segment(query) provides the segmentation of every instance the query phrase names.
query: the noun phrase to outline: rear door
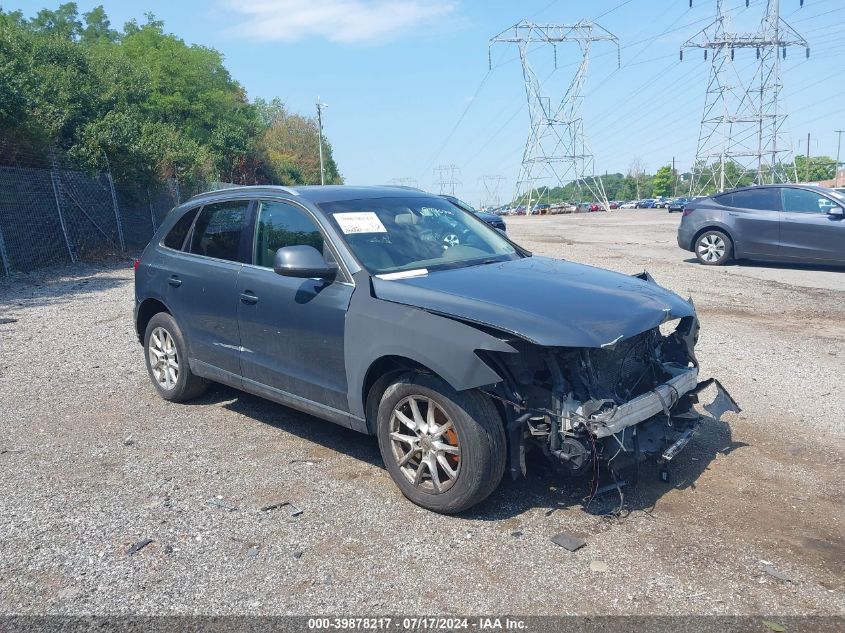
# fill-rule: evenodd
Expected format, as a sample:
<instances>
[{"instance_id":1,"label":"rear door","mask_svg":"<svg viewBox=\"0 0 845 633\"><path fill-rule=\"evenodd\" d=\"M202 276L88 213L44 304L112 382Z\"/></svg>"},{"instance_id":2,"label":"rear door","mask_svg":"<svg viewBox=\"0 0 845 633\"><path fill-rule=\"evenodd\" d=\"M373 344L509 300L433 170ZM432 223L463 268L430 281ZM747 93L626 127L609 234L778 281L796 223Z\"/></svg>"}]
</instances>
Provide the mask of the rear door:
<instances>
[{"instance_id":1,"label":"rear door","mask_svg":"<svg viewBox=\"0 0 845 633\"><path fill-rule=\"evenodd\" d=\"M751 256L773 257L778 255L780 244L780 215L781 201L777 187L759 187L736 191L716 196L716 200L727 207L726 218L728 225L732 227L736 251L740 257Z\"/></svg>"},{"instance_id":2,"label":"rear door","mask_svg":"<svg viewBox=\"0 0 845 633\"><path fill-rule=\"evenodd\" d=\"M249 201L237 200L204 205L196 217L182 252L168 254L166 277L166 302L186 336L192 359L232 375L233 379L240 375L240 341L237 318L238 303L236 285L249 245Z\"/></svg>"},{"instance_id":3,"label":"rear door","mask_svg":"<svg viewBox=\"0 0 845 633\"><path fill-rule=\"evenodd\" d=\"M343 411L348 411L347 385L344 352L344 330L346 314L354 286L341 269L334 281L286 277L275 273L272 267L276 250L284 246L309 245L321 251L330 263L336 260L317 223L309 212L290 202L262 200L258 205L254 236L254 252L251 265L245 266L237 282L238 308L242 346L243 378L264 386Z\"/></svg>"},{"instance_id":4,"label":"rear door","mask_svg":"<svg viewBox=\"0 0 845 633\"><path fill-rule=\"evenodd\" d=\"M786 258L807 261L845 262L845 222L839 217L827 214L833 206L840 206L836 202L817 191L787 187L782 187L783 206L781 228L781 254Z\"/></svg>"}]
</instances>

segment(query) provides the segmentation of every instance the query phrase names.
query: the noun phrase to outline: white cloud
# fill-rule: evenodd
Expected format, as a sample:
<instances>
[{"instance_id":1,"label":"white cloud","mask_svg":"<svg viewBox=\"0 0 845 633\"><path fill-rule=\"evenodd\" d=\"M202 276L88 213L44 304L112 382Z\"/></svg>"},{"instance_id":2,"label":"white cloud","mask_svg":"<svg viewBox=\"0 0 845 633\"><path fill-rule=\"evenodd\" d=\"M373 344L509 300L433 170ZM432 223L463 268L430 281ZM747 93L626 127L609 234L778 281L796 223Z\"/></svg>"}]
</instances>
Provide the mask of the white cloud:
<instances>
[{"instance_id":1,"label":"white cloud","mask_svg":"<svg viewBox=\"0 0 845 633\"><path fill-rule=\"evenodd\" d=\"M339 43L362 43L371 44L395 38L413 28L448 15L454 11L454 3L447 0L224 0L224 5L242 16L242 20L232 28L235 33L267 41L284 41L289 42L318 37Z\"/></svg>"}]
</instances>

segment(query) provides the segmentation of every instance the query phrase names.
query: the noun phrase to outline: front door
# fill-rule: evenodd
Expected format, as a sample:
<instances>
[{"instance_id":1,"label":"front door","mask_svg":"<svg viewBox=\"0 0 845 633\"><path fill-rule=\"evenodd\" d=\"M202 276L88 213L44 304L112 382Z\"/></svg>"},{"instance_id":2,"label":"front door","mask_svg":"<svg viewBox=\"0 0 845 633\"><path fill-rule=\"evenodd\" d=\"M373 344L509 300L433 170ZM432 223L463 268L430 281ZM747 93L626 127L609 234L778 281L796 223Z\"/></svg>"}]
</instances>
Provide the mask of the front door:
<instances>
[{"instance_id":1,"label":"front door","mask_svg":"<svg viewBox=\"0 0 845 633\"><path fill-rule=\"evenodd\" d=\"M818 192L805 189L782 187L783 209L781 216L781 253L783 257L812 262L845 262L845 224L841 217L827 214L836 203Z\"/></svg>"},{"instance_id":2,"label":"front door","mask_svg":"<svg viewBox=\"0 0 845 633\"><path fill-rule=\"evenodd\" d=\"M335 282L280 276L273 271L273 258L278 248L294 245L309 245L331 257L321 232L309 213L293 204L280 201L261 201L257 208L252 265L244 267L237 281L239 300L238 311L242 349L241 358L244 378L286 393L344 411L348 411L346 374L344 356L344 330L345 318L353 288L340 274Z\"/></svg>"}]
</instances>

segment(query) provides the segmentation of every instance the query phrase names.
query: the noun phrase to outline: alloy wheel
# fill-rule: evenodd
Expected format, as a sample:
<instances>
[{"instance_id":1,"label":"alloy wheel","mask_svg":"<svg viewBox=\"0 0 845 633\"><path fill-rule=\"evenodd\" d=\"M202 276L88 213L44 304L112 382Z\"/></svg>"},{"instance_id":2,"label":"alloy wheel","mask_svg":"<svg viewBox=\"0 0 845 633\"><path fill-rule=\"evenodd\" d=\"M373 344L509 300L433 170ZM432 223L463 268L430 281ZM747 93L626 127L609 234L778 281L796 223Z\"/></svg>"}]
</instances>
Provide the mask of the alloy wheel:
<instances>
[{"instance_id":1,"label":"alloy wheel","mask_svg":"<svg viewBox=\"0 0 845 633\"><path fill-rule=\"evenodd\" d=\"M456 429L449 415L431 398L416 395L404 398L394 407L390 420L390 438L392 453L401 472L415 487L426 492L441 493L452 487L457 480L461 465L461 450Z\"/></svg>"},{"instance_id":2,"label":"alloy wheel","mask_svg":"<svg viewBox=\"0 0 845 633\"><path fill-rule=\"evenodd\" d=\"M151 371L154 378L162 389L171 390L176 386L179 374L179 360L174 339L168 331L161 327L156 327L150 334L148 350Z\"/></svg>"},{"instance_id":3,"label":"alloy wheel","mask_svg":"<svg viewBox=\"0 0 845 633\"><path fill-rule=\"evenodd\" d=\"M698 253L701 258L709 262L716 262L724 256L726 249L725 241L718 235L711 234L703 236L698 245Z\"/></svg>"}]
</instances>

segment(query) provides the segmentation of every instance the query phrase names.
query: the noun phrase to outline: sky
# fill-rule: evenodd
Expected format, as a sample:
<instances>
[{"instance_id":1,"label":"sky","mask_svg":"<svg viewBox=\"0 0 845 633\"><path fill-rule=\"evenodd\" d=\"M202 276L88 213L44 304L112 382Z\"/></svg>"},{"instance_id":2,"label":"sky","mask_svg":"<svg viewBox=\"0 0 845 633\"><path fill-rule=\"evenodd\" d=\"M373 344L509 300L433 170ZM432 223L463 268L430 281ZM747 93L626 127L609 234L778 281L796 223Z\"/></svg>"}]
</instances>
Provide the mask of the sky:
<instances>
[{"instance_id":1,"label":"sky","mask_svg":"<svg viewBox=\"0 0 845 633\"><path fill-rule=\"evenodd\" d=\"M513 195L530 126L521 65L514 45L489 45L490 38L523 19L541 23L573 23L584 18L594 19L619 39L621 67L617 67L616 47L610 42L593 43L582 105L585 132L595 159L596 173L626 172L634 160L651 172L675 159L678 169L689 169L694 160L710 67L699 50L690 50L679 60L679 47L713 20L716 0L654 0L94 0L77 0L81 14L102 3L115 28L150 11L165 22L166 29L189 42L219 49L232 76L244 86L250 98L281 98L291 110L313 116L318 96L326 105L323 130L332 144L337 165L348 184L386 184L395 179L413 179L421 188L439 191L437 166L456 165L456 194L474 204L490 203L498 181L498 196L503 202ZM810 154L837 156L837 129L845 129L845 87L840 80L845 59L845 0L787 0L780 0L781 16L808 41L812 52L808 60L803 49L789 48L783 67L783 104L788 112L787 131L794 152L805 153L810 132ZM555 71L550 48L529 50L529 58L544 81L543 90L554 102L560 99L582 57L577 45L559 46ZM735 31L754 31L765 9L766 0L722 0ZM3 1L4 10L22 9L30 17L41 8L58 6L59 0ZM748 67L754 66L754 50L736 52L746 57Z\"/></svg>"}]
</instances>

